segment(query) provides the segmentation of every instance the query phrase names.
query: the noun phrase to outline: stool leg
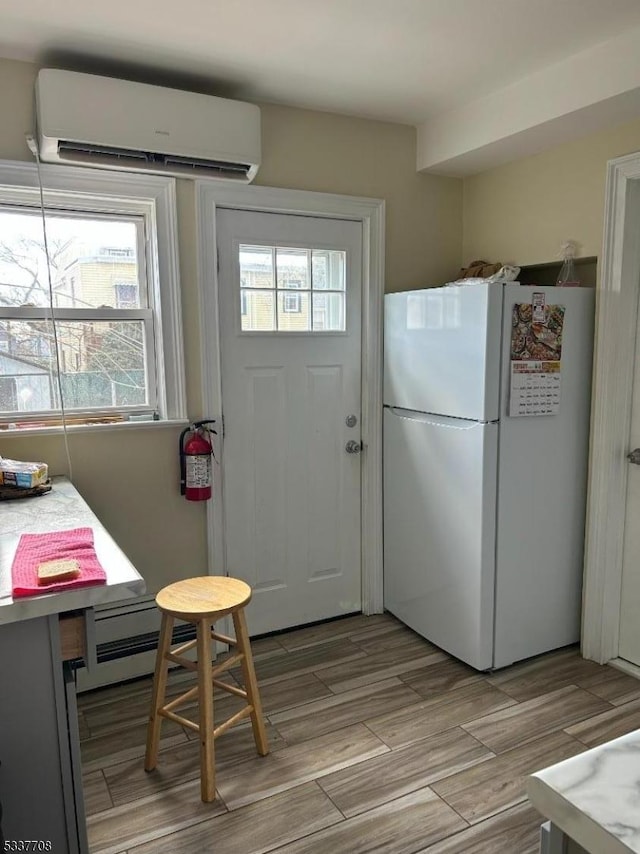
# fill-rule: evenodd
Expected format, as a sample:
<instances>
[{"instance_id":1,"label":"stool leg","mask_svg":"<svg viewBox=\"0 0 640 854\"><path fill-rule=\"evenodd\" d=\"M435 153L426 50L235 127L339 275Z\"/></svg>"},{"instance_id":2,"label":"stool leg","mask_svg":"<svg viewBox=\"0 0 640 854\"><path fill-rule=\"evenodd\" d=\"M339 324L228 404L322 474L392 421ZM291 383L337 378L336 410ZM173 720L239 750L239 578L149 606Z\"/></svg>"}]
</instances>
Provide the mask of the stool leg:
<instances>
[{"instance_id":1,"label":"stool leg","mask_svg":"<svg viewBox=\"0 0 640 854\"><path fill-rule=\"evenodd\" d=\"M148 724L145 761L145 771L153 771L157 763L162 718L157 711L164 705L168 673L168 661L165 656L170 651L174 618L163 612L156 660L150 716Z\"/></svg>"},{"instance_id":2,"label":"stool leg","mask_svg":"<svg viewBox=\"0 0 640 854\"><path fill-rule=\"evenodd\" d=\"M213 701L213 692L211 650L211 626L207 619L197 621L197 665L199 696L199 724L200 746L201 786L201 798L203 802L212 802L215 798L214 724Z\"/></svg>"},{"instance_id":3,"label":"stool leg","mask_svg":"<svg viewBox=\"0 0 640 854\"><path fill-rule=\"evenodd\" d=\"M247 628L244 609L240 608L232 614L238 649L243 654L242 663L242 669L248 701L253 707L251 714L251 720L256 748L259 754L264 756L270 752L264 722L261 703Z\"/></svg>"}]
</instances>

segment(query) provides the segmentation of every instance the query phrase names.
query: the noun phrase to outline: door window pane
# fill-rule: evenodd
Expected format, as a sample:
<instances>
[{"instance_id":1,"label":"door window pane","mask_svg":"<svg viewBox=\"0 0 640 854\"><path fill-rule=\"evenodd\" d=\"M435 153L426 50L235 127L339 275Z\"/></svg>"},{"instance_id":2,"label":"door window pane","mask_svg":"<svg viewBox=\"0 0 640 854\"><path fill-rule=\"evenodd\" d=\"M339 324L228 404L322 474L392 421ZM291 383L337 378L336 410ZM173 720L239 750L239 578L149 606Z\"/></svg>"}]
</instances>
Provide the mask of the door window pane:
<instances>
[{"instance_id":1,"label":"door window pane","mask_svg":"<svg viewBox=\"0 0 640 854\"><path fill-rule=\"evenodd\" d=\"M339 250L318 250L314 249L312 253L312 274L313 290L345 290L346 280L346 252Z\"/></svg>"},{"instance_id":2,"label":"door window pane","mask_svg":"<svg viewBox=\"0 0 640 854\"><path fill-rule=\"evenodd\" d=\"M309 276L309 252L305 249L286 249L276 248L276 255L277 281L277 287L285 289L293 288L298 289L310 289Z\"/></svg>"},{"instance_id":3,"label":"door window pane","mask_svg":"<svg viewBox=\"0 0 640 854\"><path fill-rule=\"evenodd\" d=\"M241 288L274 288L273 262L273 251L271 247L244 245L239 246L240 276Z\"/></svg>"},{"instance_id":4,"label":"door window pane","mask_svg":"<svg viewBox=\"0 0 640 854\"><path fill-rule=\"evenodd\" d=\"M308 331L310 328L310 294L308 291L300 293L291 293L284 291L278 291L278 331Z\"/></svg>"},{"instance_id":5,"label":"door window pane","mask_svg":"<svg viewBox=\"0 0 640 854\"><path fill-rule=\"evenodd\" d=\"M241 331L253 331L270 332L276 330L274 291L245 289L242 308L246 308L246 312L241 315Z\"/></svg>"},{"instance_id":6,"label":"door window pane","mask_svg":"<svg viewBox=\"0 0 640 854\"><path fill-rule=\"evenodd\" d=\"M257 246L242 244L239 248L241 330L253 332L338 332L346 330L346 254L344 250Z\"/></svg>"},{"instance_id":7,"label":"door window pane","mask_svg":"<svg viewBox=\"0 0 640 854\"><path fill-rule=\"evenodd\" d=\"M341 293L313 293L313 331L343 331L345 328L345 295Z\"/></svg>"}]
</instances>

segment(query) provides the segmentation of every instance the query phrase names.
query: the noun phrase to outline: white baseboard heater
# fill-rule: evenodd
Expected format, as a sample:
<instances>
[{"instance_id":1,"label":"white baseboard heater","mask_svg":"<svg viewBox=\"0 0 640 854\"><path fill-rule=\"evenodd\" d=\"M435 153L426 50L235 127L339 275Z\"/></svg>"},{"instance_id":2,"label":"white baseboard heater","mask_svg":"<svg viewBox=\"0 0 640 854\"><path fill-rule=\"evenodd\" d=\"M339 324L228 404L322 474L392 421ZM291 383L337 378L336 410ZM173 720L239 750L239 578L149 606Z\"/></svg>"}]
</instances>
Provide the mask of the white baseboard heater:
<instances>
[{"instance_id":1,"label":"white baseboard heater","mask_svg":"<svg viewBox=\"0 0 640 854\"><path fill-rule=\"evenodd\" d=\"M135 678L151 675L154 669L160 629L161 615L152 596L145 596L124 602L95 607L87 616L87 637L88 661L76 673L78 691L84 691ZM175 623L172 640L176 644L195 638L195 626L187 623Z\"/></svg>"},{"instance_id":2,"label":"white baseboard heater","mask_svg":"<svg viewBox=\"0 0 640 854\"><path fill-rule=\"evenodd\" d=\"M139 602L134 610L129 604L116 608L95 609L96 660L99 664L150 651L156 651L158 643L160 627L160 614L153 599ZM173 643L177 644L195 638L195 625L185 623L175 625L173 631Z\"/></svg>"}]
</instances>

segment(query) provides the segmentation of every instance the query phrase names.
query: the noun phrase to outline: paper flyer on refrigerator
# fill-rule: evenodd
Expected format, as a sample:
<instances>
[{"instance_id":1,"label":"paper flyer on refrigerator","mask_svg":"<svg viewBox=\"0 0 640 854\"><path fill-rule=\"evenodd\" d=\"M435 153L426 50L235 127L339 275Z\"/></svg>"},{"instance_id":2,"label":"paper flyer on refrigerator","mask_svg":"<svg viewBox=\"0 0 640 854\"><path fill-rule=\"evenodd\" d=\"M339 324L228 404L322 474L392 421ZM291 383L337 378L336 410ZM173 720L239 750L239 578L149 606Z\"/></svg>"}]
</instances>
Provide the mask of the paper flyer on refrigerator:
<instances>
[{"instance_id":1,"label":"paper flyer on refrigerator","mask_svg":"<svg viewBox=\"0 0 640 854\"><path fill-rule=\"evenodd\" d=\"M533 303L518 303L513 306L510 359L511 365L509 415L513 417L552 415L559 413L561 391L561 370L562 338L565 310L564 305L545 305L543 294L534 294Z\"/></svg>"}]
</instances>

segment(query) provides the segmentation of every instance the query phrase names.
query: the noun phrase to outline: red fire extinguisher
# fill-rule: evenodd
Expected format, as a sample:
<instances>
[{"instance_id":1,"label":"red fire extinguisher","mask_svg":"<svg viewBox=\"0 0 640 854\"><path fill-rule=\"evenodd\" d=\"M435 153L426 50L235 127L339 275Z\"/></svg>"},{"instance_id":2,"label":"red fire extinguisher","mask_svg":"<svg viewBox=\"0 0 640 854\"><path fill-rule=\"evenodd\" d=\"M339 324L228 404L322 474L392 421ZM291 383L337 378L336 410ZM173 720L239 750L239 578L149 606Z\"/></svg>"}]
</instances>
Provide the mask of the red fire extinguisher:
<instances>
[{"instance_id":1,"label":"red fire extinguisher","mask_svg":"<svg viewBox=\"0 0 640 854\"><path fill-rule=\"evenodd\" d=\"M211 442L207 435L216 431L207 426L216 423L212 420L195 421L181 432L179 440L180 470L180 491L189 501L201 501L210 499L212 494L212 462L213 450Z\"/></svg>"}]
</instances>

